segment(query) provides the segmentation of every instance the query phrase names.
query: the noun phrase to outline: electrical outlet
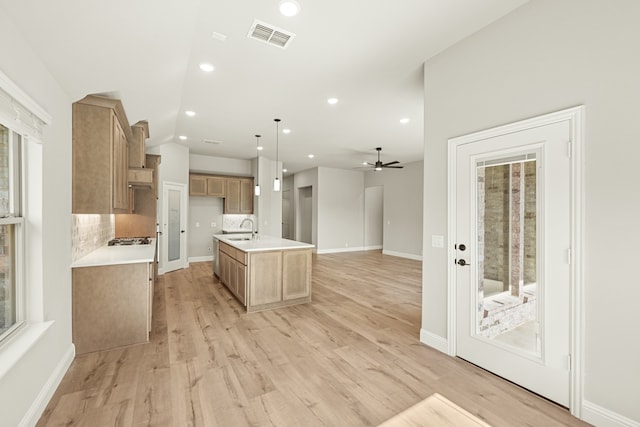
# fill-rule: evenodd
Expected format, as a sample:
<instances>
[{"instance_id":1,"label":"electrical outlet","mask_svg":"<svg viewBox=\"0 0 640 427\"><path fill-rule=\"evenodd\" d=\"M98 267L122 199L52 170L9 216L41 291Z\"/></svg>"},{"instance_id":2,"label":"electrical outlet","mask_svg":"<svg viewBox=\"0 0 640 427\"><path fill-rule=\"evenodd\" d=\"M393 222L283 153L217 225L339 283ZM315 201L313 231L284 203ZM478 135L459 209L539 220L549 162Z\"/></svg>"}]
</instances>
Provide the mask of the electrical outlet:
<instances>
[{"instance_id":1,"label":"electrical outlet","mask_svg":"<svg viewBox=\"0 0 640 427\"><path fill-rule=\"evenodd\" d=\"M211 249L213 248L209 247L207 248L208 252L211 252L213 250Z\"/></svg>"},{"instance_id":2,"label":"electrical outlet","mask_svg":"<svg viewBox=\"0 0 640 427\"><path fill-rule=\"evenodd\" d=\"M217 226L216 222L211 222L211 228L215 228Z\"/></svg>"},{"instance_id":3,"label":"electrical outlet","mask_svg":"<svg viewBox=\"0 0 640 427\"><path fill-rule=\"evenodd\" d=\"M195 225L196 228L199 228L200 227L200 223L198 222L196 222Z\"/></svg>"}]
</instances>

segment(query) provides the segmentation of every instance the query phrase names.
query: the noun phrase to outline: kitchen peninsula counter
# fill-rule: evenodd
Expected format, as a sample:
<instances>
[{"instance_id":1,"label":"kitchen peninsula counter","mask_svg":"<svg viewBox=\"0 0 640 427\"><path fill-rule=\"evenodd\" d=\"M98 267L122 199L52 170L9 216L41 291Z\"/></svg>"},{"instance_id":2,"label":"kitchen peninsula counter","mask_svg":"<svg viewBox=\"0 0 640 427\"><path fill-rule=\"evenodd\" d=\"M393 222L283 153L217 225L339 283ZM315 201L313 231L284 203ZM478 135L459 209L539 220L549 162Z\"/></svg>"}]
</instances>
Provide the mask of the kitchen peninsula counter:
<instances>
[{"instance_id":1,"label":"kitchen peninsula counter","mask_svg":"<svg viewBox=\"0 0 640 427\"><path fill-rule=\"evenodd\" d=\"M217 257L220 266L219 279L246 308L247 312L252 312L311 302L311 274L313 245L306 243L268 236L258 236L252 239L249 235L216 235L212 236L219 241Z\"/></svg>"}]
</instances>

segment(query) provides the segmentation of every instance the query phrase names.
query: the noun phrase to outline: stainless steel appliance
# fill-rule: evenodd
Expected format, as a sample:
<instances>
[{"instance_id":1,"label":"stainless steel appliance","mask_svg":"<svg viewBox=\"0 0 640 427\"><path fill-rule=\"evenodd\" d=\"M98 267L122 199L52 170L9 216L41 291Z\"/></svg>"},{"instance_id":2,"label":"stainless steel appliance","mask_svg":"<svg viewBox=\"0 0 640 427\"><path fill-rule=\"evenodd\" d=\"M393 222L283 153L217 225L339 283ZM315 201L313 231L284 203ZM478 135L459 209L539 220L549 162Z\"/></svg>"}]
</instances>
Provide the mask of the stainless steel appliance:
<instances>
[{"instance_id":1,"label":"stainless steel appliance","mask_svg":"<svg viewBox=\"0 0 640 427\"><path fill-rule=\"evenodd\" d=\"M135 237L117 238L113 239L108 242L108 246L117 246L140 245L145 245L153 243L151 237L146 236L144 237Z\"/></svg>"}]
</instances>

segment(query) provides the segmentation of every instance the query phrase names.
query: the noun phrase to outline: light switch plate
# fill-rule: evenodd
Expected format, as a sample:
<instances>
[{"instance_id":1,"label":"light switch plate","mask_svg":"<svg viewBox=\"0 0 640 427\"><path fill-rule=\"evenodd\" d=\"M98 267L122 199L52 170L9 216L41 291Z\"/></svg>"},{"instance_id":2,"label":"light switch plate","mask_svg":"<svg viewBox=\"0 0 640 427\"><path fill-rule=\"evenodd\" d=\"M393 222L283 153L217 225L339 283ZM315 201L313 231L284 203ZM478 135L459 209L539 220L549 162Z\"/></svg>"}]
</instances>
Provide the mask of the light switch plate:
<instances>
[{"instance_id":1,"label":"light switch plate","mask_svg":"<svg viewBox=\"0 0 640 427\"><path fill-rule=\"evenodd\" d=\"M432 235L432 247L437 248L444 248L444 236L440 235Z\"/></svg>"}]
</instances>

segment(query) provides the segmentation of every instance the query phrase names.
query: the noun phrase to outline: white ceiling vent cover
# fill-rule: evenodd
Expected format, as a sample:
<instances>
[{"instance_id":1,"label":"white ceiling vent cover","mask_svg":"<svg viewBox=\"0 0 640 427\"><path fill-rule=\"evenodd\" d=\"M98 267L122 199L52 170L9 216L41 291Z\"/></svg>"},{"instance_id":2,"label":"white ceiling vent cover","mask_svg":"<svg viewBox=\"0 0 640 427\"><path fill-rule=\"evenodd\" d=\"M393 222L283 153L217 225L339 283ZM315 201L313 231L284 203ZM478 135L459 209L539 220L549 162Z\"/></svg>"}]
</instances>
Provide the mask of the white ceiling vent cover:
<instances>
[{"instance_id":1,"label":"white ceiling vent cover","mask_svg":"<svg viewBox=\"0 0 640 427\"><path fill-rule=\"evenodd\" d=\"M248 37L283 49L287 48L289 44L295 36L295 34L291 32L278 28L272 25L255 19L247 35Z\"/></svg>"}]
</instances>

